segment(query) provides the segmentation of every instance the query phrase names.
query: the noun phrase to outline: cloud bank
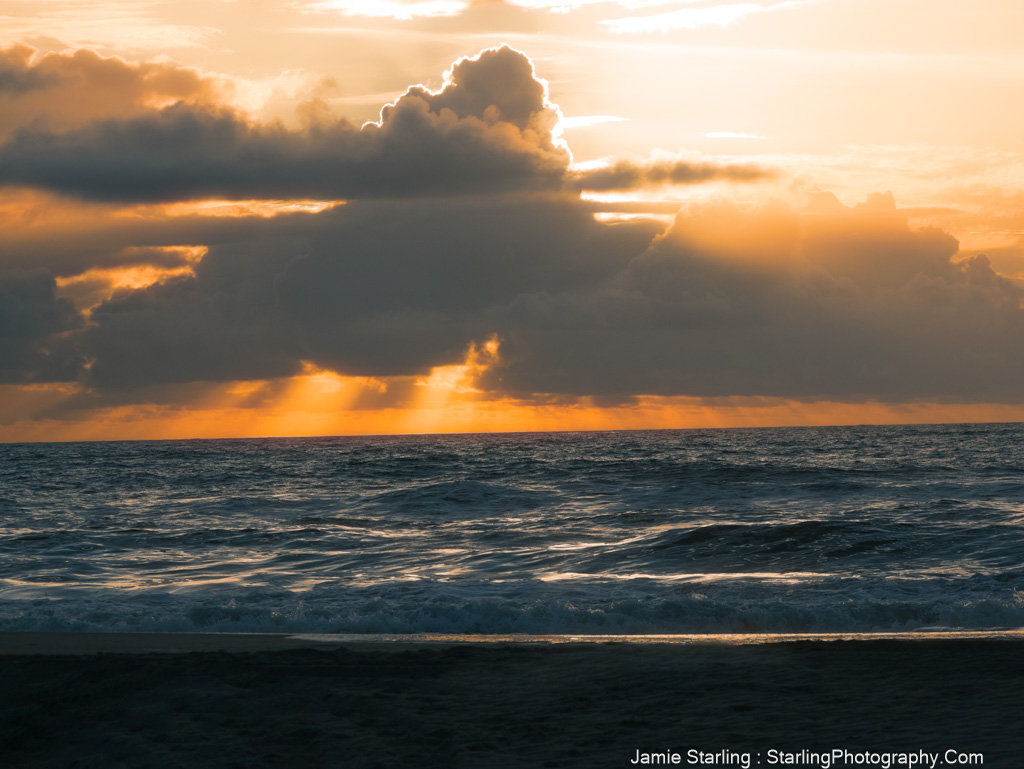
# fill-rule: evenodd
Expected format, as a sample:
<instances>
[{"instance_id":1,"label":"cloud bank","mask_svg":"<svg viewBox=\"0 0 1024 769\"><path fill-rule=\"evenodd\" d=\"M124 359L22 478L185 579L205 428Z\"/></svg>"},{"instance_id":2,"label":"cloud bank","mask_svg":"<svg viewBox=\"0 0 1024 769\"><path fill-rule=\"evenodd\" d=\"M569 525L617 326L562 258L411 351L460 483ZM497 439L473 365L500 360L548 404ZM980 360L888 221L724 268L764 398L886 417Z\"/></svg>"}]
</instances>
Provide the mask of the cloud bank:
<instances>
[{"instance_id":1,"label":"cloud bank","mask_svg":"<svg viewBox=\"0 0 1024 769\"><path fill-rule=\"evenodd\" d=\"M526 55L506 47L457 61L437 93L416 85L381 111L380 121L360 128L342 121L293 132L279 125L255 124L216 104L183 101L124 117L89 119L59 130L29 122L14 130L0 149L0 182L79 197L81 210L107 212L49 230L22 223L0 236L3 382L75 381L92 392L130 400L146 388L193 383L268 380L320 369L355 377L423 377L436 367L457 364L472 346L496 337L501 349L475 386L492 394L524 399L592 396L611 404L639 395L732 396L902 401L916 399L1021 402L1022 292L982 255L960 253L957 240L939 230L915 230L887 193L850 207L821 192L804 207L775 202L741 206L717 196L684 205L667 231L652 221L601 224L577 192L723 180L756 183L770 173L754 166L678 161L618 164L574 172L568 150L556 138L557 113ZM141 202L177 202L210 198L348 198L347 206L268 218L122 213ZM138 288L125 284L75 307L53 277L141 266L162 267L175 273ZM13 98L58 82L15 59L11 75L0 83Z\"/></svg>"}]
</instances>

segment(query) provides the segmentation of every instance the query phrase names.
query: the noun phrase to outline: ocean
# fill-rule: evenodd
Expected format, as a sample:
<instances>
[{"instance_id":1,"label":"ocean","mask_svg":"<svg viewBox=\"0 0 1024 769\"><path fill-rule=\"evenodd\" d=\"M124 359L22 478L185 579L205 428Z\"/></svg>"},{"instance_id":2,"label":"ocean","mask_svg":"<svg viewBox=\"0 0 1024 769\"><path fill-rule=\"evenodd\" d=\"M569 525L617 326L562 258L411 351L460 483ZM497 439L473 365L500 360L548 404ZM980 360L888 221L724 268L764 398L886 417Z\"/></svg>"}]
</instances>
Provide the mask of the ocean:
<instances>
[{"instance_id":1,"label":"ocean","mask_svg":"<svg viewBox=\"0 0 1024 769\"><path fill-rule=\"evenodd\" d=\"M558 634L843 633L1017 629L1024 625L1024 424L986 424L377 437L300 438L0 445L0 631L194 631L353 634Z\"/></svg>"}]
</instances>

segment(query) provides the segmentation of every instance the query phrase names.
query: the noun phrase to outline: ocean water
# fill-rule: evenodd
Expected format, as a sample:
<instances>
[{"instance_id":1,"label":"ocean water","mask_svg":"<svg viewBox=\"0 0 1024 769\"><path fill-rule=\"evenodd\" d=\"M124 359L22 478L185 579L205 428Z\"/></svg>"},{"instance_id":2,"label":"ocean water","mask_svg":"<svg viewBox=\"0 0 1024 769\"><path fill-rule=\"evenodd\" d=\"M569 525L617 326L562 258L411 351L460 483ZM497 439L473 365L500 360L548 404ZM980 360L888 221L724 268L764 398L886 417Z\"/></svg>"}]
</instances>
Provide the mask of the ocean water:
<instances>
[{"instance_id":1,"label":"ocean water","mask_svg":"<svg viewBox=\"0 0 1024 769\"><path fill-rule=\"evenodd\" d=\"M183 631L502 634L851 633L1022 628L1024 624L1024 424L918 426L90 443L0 445L0 630Z\"/></svg>"}]
</instances>

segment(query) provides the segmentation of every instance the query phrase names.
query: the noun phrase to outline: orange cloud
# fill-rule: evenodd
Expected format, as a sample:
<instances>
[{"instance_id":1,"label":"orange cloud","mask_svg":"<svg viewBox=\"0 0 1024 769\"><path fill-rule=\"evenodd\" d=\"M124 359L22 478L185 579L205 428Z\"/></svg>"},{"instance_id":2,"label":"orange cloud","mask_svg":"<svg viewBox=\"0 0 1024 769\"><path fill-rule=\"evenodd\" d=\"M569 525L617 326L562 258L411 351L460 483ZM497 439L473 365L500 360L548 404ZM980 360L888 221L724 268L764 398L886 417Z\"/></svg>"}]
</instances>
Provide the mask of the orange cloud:
<instances>
[{"instance_id":1,"label":"orange cloud","mask_svg":"<svg viewBox=\"0 0 1024 769\"><path fill-rule=\"evenodd\" d=\"M194 277L194 268L207 252L206 247L165 247L165 248L145 250L139 255L140 263L114 267L97 267L69 277L57 277L57 296L70 298L79 309L87 311L111 297L120 290L137 290L175 278ZM167 255L167 264L146 263L146 259L157 259L162 253Z\"/></svg>"},{"instance_id":2,"label":"orange cloud","mask_svg":"<svg viewBox=\"0 0 1024 769\"><path fill-rule=\"evenodd\" d=\"M42 120L50 130L65 130L83 125L89 121L114 115L124 117L181 102L192 104L214 104L231 93L227 79L206 76L194 69L163 62L131 63L117 56L104 57L89 49L41 55L31 46L20 44L0 50L0 77L4 86L0 91L0 137L35 120Z\"/></svg>"},{"instance_id":3,"label":"orange cloud","mask_svg":"<svg viewBox=\"0 0 1024 769\"><path fill-rule=\"evenodd\" d=\"M424 388L427 394L441 393L447 395L473 393L479 392L475 386L479 378L488 370L498 363L499 357L500 342L496 334L482 344L471 343L464 360L461 364L433 367L429 375L415 379L415 386Z\"/></svg>"}]
</instances>

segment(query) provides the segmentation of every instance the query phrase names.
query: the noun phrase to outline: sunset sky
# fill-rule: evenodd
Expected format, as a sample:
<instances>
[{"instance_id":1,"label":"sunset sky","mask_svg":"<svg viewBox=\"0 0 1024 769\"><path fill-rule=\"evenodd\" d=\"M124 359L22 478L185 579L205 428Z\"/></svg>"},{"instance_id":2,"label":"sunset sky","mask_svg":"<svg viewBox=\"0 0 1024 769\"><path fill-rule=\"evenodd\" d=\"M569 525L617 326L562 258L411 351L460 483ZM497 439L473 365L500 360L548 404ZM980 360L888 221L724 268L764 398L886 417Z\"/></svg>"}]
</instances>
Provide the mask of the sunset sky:
<instances>
[{"instance_id":1,"label":"sunset sky","mask_svg":"<svg viewBox=\"0 0 1024 769\"><path fill-rule=\"evenodd\" d=\"M512 0L0 0L0 441L12 441L1024 420L1024 48L1024 4L1011 0Z\"/></svg>"}]
</instances>

